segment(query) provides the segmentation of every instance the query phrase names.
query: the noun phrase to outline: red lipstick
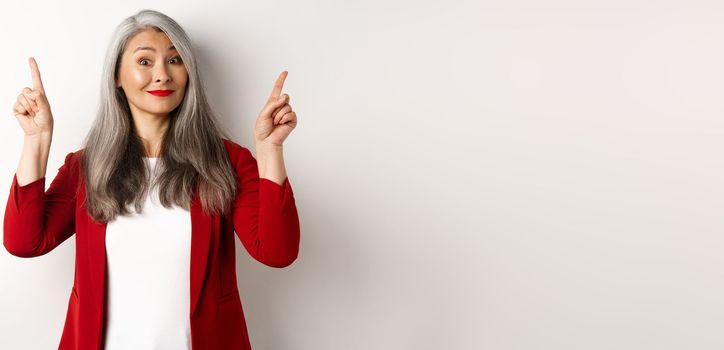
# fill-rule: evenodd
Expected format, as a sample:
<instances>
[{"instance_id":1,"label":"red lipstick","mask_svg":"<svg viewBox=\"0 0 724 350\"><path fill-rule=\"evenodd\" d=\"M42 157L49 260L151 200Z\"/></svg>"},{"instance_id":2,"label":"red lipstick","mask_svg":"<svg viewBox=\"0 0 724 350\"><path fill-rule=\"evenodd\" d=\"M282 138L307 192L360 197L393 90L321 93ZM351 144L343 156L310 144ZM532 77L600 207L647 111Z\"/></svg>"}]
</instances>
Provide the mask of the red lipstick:
<instances>
[{"instance_id":1,"label":"red lipstick","mask_svg":"<svg viewBox=\"0 0 724 350\"><path fill-rule=\"evenodd\" d=\"M174 92L174 90L152 90L147 92L156 96L167 96Z\"/></svg>"}]
</instances>

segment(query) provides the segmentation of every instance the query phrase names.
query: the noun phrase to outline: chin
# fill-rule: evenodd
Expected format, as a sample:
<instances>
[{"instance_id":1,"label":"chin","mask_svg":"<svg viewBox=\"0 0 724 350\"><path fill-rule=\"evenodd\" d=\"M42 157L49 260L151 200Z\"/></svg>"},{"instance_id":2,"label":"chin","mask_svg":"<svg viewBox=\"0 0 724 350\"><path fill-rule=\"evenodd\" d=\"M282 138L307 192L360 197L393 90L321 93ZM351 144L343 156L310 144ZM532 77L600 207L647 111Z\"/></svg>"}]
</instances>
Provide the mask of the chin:
<instances>
[{"instance_id":1,"label":"chin","mask_svg":"<svg viewBox=\"0 0 724 350\"><path fill-rule=\"evenodd\" d=\"M154 113L168 113L172 111L180 106L180 104L172 104L168 103L170 104L166 104L158 105L160 104L155 104L145 109L148 111Z\"/></svg>"}]
</instances>

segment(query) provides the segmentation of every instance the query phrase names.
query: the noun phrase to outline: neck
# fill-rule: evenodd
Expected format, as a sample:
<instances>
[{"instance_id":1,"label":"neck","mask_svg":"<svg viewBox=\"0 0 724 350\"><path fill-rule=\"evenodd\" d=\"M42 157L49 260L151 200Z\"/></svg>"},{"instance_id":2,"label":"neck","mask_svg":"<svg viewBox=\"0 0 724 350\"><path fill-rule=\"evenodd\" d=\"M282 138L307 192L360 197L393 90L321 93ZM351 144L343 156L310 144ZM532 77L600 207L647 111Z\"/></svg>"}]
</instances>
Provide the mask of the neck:
<instances>
[{"instance_id":1,"label":"neck","mask_svg":"<svg viewBox=\"0 0 724 350\"><path fill-rule=\"evenodd\" d=\"M161 115L148 113L139 111L138 113L133 113L134 126L137 134L141 140L143 145L144 151L146 157L159 157L161 145L164 136L169 124L169 114Z\"/></svg>"}]
</instances>

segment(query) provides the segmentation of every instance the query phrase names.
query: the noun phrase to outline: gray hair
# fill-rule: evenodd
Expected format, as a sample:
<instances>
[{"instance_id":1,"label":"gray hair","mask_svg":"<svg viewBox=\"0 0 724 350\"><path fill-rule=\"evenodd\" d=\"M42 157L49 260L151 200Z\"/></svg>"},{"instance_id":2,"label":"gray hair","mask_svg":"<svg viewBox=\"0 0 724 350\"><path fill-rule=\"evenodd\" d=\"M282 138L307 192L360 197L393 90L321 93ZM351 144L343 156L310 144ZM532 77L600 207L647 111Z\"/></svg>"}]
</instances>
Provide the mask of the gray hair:
<instances>
[{"instance_id":1,"label":"gray hair","mask_svg":"<svg viewBox=\"0 0 724 350\"><path fill-rule=\"evenodd\" d=\"M122 55L130 39L139 33L150 28L166 34L179 53L188 73L187 88L181 104L169 114L169 125L163 136L157 167L162 166L162 171L157 178L159 201L165 208L171 208L174 204L188 210L194 191L198 190L199 200L206 215L228 214L238 188L236 174L230 163L223 139L231 139L226 133L218 128L215 115L208 102L198 70L195 49L182 27L170 17L157 11L145 9L127 18L118 25L108 48L103 70L99 108L94 122L84 141L81 162L86 188L86 207L90 216L98 222L109 222L119 215L130 214L125 205L133 204L136 212L140 213L147 193L152 187L149 182L150 175L144 162L144 147L135 129L125 92L115 85Z\"/></svg>"}]
</instances>

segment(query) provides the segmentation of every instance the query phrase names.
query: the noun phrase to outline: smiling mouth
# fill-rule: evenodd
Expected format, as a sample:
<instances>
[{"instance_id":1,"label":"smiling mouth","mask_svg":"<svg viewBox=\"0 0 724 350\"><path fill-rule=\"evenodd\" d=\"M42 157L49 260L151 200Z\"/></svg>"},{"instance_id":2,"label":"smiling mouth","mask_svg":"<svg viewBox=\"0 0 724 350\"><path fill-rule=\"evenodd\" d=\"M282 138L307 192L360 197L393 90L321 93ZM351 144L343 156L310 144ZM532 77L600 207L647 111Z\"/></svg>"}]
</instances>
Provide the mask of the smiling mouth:
<instances>
[{"instance_id":1,"label":"smiling mouth","mask_svg":"<svg viewBox=\"0 0 724 350\"><path fill-rule=\"evenodd\" d=\"M174 90L153 90L147 92L155 96L159 96L164 97L162 96L167 96L174 92Z\"/></svg>"}]
</instances>

